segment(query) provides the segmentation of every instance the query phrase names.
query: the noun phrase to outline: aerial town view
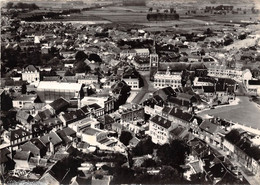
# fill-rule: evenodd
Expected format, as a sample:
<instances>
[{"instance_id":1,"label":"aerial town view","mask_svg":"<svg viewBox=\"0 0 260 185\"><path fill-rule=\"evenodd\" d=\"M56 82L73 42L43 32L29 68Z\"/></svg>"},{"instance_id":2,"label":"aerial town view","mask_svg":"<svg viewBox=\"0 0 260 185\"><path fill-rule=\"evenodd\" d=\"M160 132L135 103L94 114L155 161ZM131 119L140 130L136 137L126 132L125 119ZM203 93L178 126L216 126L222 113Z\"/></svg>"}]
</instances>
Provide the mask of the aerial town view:
<instances>
[{"instance_id":1,"label":"aerial town view","mask_svg":"<svg viewBox=\"0 0 260 185\"><path fill-rule=\"evenodd\" d=\"M228 184L255 185L260 184L260 0L2 0L1 5L1 64L0 177L0 184L79 185L91 184L95 185L126 184Z\"/></svg>"}]
</instances>

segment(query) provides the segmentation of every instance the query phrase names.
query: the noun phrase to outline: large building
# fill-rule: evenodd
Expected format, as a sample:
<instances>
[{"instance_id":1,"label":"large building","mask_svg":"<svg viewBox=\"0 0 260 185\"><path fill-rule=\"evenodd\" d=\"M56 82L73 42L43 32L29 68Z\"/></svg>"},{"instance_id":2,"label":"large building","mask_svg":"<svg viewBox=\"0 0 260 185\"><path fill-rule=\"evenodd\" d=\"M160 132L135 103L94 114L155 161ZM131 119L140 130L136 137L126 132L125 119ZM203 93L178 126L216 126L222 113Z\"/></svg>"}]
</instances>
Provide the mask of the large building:
<instances>
[{"instance_id":1,"label":"large building","mask_svg":"<svg viewBox=\"0 0 260 185\"><path fill-rule=\"evenodd\" d=\"M22 70L22 79L23 81L27 81L29 83L39 82L40 80L40 74L38 70L32 65L28 65L27 67Z\"/></svg>"},{"instance_id":2,"label":"large building","mask_svg":"<svg viewBox=\"0 0 260 185\"><path fill-rule=\"evenodd\" d=\"M65 98L65 99L69 100L72 98L80 98L81 96L82 88L82 84L74 83L57 82L53 81L41 81L38 86L37 89L37 93L42 101L49 102L49 101L53 101L61 97Z\"/></svg>"},{"instance_id":3,"label":"large building","mask_svg":"<svg viewBox=\"0 0 260 185\"><path fill-rule=\"evenodd\" d=\"M181 82L182 76L181 78L181 73L175 73L170 71L169 67L168 67L166 72L164 71L158 71L154 76L154 87L157 88L171 87L174 88L174 89L182 86Z\"/></svg>"},{"instance_id":4,"label":"large building","mask_svg":"<svg viewBox=\"0 0 260 185\"><path fill-rule=\"evenodd\" d=\"M243 71L239 69L235 69L227 68L226 66L222 65L209 65L207 66L208 70L208 76L223 78L229 78L236 79L240 80L242 77L242 75Z\"/></svg>"},{"instance_id":5,"label":"large building","mask_svg":"<svg viewBox=\"0 0 260 185\"><path fill-rule=\"evenodd\" d=\"M170 135L170 131L171 131L173 127L172 126L172 122L158 115L157 115L150 119L149 126L149 134L152 138L152 140L154 143L162 145L169 142Z\"/></svg>"}]
</instances>

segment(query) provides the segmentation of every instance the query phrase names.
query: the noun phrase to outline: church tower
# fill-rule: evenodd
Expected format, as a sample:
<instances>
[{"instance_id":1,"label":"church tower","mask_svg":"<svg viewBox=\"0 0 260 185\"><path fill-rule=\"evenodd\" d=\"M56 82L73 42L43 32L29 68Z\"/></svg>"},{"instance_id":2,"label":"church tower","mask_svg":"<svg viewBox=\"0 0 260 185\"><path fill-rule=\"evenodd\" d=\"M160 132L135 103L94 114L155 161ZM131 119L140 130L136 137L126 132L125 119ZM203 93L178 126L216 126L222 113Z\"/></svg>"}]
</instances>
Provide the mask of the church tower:
<instances>
[{"instance_id":1,"label":"church tower","mask_svg":"<svg viewBox=\"0 0 260 185\"><path fill-rule=\"evenodd\" d=\"M154 78L153 78L155 73L158 71L159 63L159 57L157 53L156 52L156 38L154 38L153 46L152 50L153 50L151 54L150 55L150 79L152 82Z\"/></svg>"}]
</instances>

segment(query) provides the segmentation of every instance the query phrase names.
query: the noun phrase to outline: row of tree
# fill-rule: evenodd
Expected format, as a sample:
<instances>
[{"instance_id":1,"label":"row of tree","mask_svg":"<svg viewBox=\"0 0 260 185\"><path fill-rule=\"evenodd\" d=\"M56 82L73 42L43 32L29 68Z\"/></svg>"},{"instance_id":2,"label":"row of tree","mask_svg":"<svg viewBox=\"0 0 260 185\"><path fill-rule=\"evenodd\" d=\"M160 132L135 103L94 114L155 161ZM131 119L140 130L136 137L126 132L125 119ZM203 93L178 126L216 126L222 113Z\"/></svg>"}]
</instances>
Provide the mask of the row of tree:
<instances>
[{"instance_id":1,"label":"row of tree","mask_svg":"<svg viewBox=\"0 0 260 185\"><path fill-rule=\"evenodd\" d=\"M39 7L34 3L31 4L19 2L20 3L14 4L13 2L9 2L6 4L6 8L9 9L13 8L18 9L28 9L32 10L39 9Z\"/></svg>"},{"instance_id":2,"label":"row of tree","mask_svg":"<svg viewBox=\"0 0 260 185\"><path fill-rule=\"evenodd\" d=\"M174 14L160 13L157 13L153 14L147 14L147 20L150 21L160 21L175 20L179 20L179 14Z\"/></svg>"}]
</instances>

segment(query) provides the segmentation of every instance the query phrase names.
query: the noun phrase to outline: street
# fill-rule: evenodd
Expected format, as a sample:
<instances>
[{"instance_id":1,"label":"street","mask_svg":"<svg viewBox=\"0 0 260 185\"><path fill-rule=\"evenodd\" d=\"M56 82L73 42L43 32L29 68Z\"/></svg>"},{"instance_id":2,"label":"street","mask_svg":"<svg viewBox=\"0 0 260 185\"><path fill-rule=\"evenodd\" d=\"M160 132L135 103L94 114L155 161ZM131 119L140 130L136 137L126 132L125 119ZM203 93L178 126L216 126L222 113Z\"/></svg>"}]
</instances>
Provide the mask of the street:
<instances>
[{"instance_id":1,"label":"street","mask_svg":"<svg viewBox=\"0 0 260 185\"><path fill-rule=\"evenodd\" d=\"M143 79L144 86L140 89L138 93L133 100L132 103L139 103L137 104L141 103L141 102L145 95L146 94L151 92L151 93L155 91L156 89L153 88L153 83L151 83L149 79L150 77L150 72L148 71L139 71L140 74L142 79Z\"/></svg>"}]
</instances>

